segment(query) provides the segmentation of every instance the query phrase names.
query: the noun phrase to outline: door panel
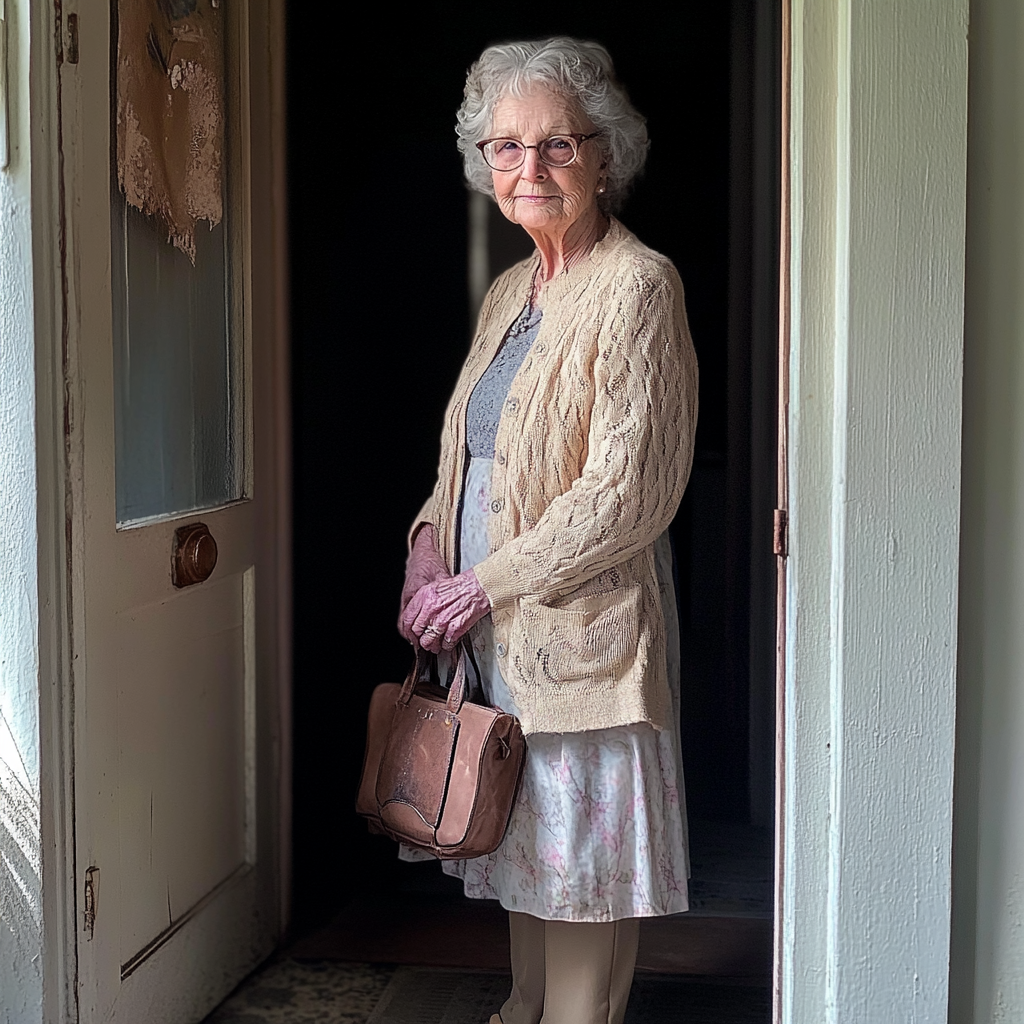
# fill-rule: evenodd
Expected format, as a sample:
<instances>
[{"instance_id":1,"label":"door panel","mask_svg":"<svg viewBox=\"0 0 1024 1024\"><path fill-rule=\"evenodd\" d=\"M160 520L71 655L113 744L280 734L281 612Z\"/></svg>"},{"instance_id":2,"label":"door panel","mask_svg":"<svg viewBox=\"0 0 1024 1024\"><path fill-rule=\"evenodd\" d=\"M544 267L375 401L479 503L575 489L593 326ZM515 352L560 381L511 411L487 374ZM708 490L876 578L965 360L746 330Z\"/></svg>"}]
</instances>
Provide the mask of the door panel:
<instances>
[{"instance_id":1,"label":"door panel","mask_svg":"<svg viewBox=\"0 0 1024 1024\"><path fill-rule=\"evenodd\" d=\"M283 248L274 236L271 195L281 189L269 142L275 132L266 85L280 68L269 28L277 3L221 1L228 58L225 217L218 229L198 226L195 267L166 241L166 230L123 202L112 160L112 73L117 36L107 2L79 2L80 62L61 68L68 251L68 435L75 716L75 773L79 1007L82 1023L181 1024L198 1020L271 950L280 932L281 857L278 786L282 771L279 679L286 608L282 568L286 524L279 495L287 440L280 395L287 382L278 371L284 342L276 281L283 268ZM176 528L198 522L206 524L217 545L217 562L208 580L180 589L171 575Z\"/></svg>"},{"instance_id":2,"label":"door panel","mask_svg":"<svg viewBox=\"0 0 1024 1024\"><path fill-rule=\"evenodd\" d=\"M120 945L122 965L246 862L246 739L245 632L245 576L240 574L208 583L194 594L185 593L118 613L114 628L118 643L118 812L122 885L134 896L122 912Z\"/></svg>"}]
</instances>

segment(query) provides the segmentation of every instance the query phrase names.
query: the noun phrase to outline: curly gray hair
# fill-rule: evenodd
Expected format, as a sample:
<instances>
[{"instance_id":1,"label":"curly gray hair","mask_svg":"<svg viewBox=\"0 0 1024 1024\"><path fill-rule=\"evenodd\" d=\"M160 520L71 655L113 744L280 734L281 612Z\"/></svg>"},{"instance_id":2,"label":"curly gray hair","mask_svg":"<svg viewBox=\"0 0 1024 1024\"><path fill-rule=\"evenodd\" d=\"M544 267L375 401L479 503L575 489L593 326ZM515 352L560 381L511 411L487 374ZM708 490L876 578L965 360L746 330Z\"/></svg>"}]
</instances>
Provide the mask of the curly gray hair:
<instances>
[{"instance_id":1,"label":"curly gray hair","mask_svg":"<svg viewBox=\"0 0 1024 1024\"><path fill-rule=\"evenodd\" d=\"M632 105L624 88L617 80L610 54L601 44L562 36L545 40L499 44L488 47L468 71L463 102L457 113L458 146L463 158L466 179L470 187L494 198L491 173L476 145L491 132L494 105L505 95L521 96L539 83L573 99L601 134L597 139L608 164L606 190L599 198L600 207L608 213L619 209L632 183L644 166L649 146L645 119Z\"/></svg>"}]
</instances>

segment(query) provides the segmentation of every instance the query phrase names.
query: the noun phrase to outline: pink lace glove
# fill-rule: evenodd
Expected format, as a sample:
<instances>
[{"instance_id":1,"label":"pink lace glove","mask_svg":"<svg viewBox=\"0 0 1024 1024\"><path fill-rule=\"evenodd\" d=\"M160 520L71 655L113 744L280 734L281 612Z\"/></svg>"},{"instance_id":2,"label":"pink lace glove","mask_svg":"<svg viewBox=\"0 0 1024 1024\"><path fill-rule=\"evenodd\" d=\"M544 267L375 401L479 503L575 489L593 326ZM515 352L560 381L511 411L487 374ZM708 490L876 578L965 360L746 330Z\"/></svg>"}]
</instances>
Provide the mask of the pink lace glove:
<instances>
[{"instance_id":1,"label":"pink lace glove","mask_svg":"<svg viewBox=\"0 0 1024 1024\"><path fill-rule=\"evenodd\" d=\"M402 636L415 646L418 642L418 637L404 623L404 615L409 604L420 589L429 584L441 579L450 579L451 575L437 549L433 525L425 524L417 531L407 560L405 578L400 601L400 609L398 628Z\"/></svg>"},{"instance_id":2,"label":"pink lace glove","mask_svg":"<svg viewBox=\"0 0 1024 1024\"><path fill-rule=\"evenodd\" d=\"M422 587L409 602L402 615L400 630L406 638L415 637L410 641L435 654L449 650L463 637L474 624L491 611L490 602L473 571L469 570L456 576L439 579Z\"/></svg>"}]
</instances>

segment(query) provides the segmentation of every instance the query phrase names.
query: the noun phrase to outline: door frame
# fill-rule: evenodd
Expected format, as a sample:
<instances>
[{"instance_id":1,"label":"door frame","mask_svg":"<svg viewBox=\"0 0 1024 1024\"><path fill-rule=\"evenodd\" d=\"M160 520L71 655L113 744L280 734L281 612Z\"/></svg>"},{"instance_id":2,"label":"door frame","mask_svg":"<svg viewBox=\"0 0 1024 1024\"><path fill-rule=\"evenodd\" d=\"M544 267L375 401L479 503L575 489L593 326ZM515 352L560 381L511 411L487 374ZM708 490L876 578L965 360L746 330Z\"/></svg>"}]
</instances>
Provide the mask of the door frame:
<instances>
[{"instance_id":1,"label":"door frame","mask_svg":"<svg viewBox=\"0 0 1024 1024\"><path fill-rule=\"evenodd\" d=\"M782 340L791 390L783 422L788 433L789 553L785 569L783 671L779 713L779 875L776 1021L946 1021L948 1000L956 653L966 190L968 0L789 0L788 220L782 236L790 240Z\"/></svg>"},{"instance_id":2,"label":"door frame","mask_svg":"<svg viewBox=\"0 0 1024 1024\"><path fill-rule=\"evenodd\" d=\"M967 0L909 0L899 5L847 0L791 0L790 238L788 364L793 390L787 414L790 501L780 759L779 1020L784 1021L867 1019L944 1020L947 994L956 630L966 138ZM75 560L67 535L65 409L74 396L67 344L68 303L61 178L70 173L60 149L60 68L68 56L67 18L86 2L29 0L32 64L25 76L33 96L27 144L31 153L37 418L39 635L43 886L45 1020L74 1021L74 952L79 916L73 883L72 669L68 657L68 574ZM269 84L275 134L275 331L286 338L283 74ZM281 743L289 736L287 641L291 617L281 604ZM283 67L283 5L274 1L265 40L278 71ZM282 579L289 578L287 487L278 498ZM282 771L282 867L287 877L289 781ZM280 373L274 407L287 423L287 372ZM286 482L289 450L282 440L276 458ZM286 370L284 343L275 357Z\"/></svg>"}]
</instances>

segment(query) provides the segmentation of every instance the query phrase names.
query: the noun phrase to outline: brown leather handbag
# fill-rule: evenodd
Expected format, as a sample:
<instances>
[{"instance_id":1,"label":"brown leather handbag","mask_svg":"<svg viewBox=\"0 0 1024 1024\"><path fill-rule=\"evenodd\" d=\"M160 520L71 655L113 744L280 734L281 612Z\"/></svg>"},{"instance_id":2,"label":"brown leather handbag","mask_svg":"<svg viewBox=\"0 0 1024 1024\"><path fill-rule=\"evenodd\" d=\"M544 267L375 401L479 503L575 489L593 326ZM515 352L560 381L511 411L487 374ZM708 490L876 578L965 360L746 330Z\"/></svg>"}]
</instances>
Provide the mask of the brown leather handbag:
<instances>
[{"instance_id":1,"label":"brown leather handbag","mask_svg":"<svg viewBox=\"0 0 1024 1024\"><path fill-rule=\"evenodd\" d=\"M420 681L428 664L426 652L419 651L415 664L402 685L387 683L376 686L369 709L366 753L356 804L357 813L367 817L369 828L443 859L471 858L495 851L503 839L520 782L526 746L518 718L499 709L465 701L467 654L460 644L455 676L447 692L439 685Z\"/></svg>"}]
</instances>

